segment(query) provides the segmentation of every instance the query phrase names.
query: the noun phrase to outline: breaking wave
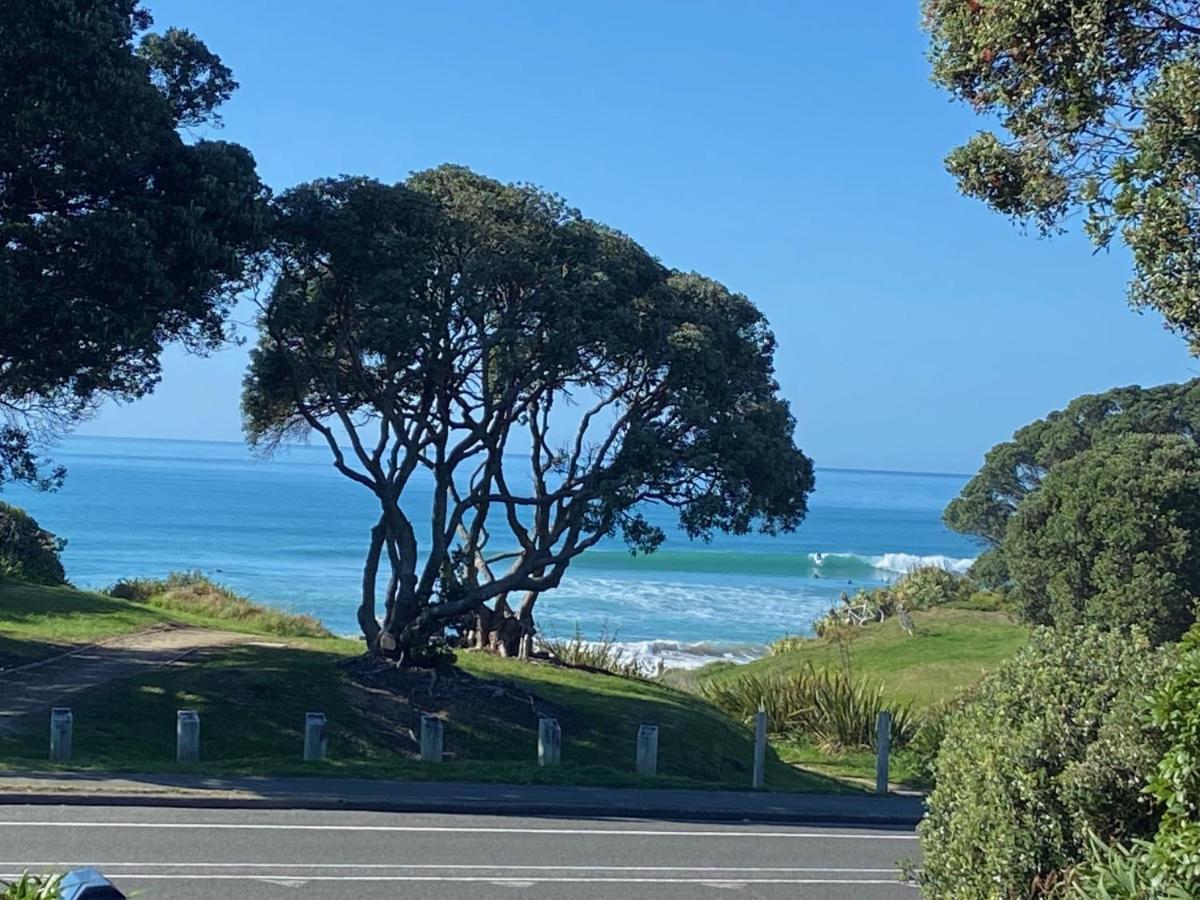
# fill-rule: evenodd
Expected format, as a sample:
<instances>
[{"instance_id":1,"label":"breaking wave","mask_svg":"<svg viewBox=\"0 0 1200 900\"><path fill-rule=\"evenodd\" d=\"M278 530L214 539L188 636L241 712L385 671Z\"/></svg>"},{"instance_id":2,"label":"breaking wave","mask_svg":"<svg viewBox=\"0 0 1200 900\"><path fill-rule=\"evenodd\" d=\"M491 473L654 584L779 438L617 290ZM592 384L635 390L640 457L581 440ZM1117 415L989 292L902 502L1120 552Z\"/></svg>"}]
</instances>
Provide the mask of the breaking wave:
<instances>
[{"instance_id":1,"label":"breaking wave","mask_svg":"<svg viewBox=\"0 0 1200 900\"><path fill-rule=\"evenodd\" d=\"M583 554L572 563L572 569L635 572L672 572L730 574L748 574L779 577L835 577L868 580L893 577L922 567L935 566L961 575L974 563L974 558L959 558L942 555L922 555L900 552L869 555L844 552L800 552L794 553L735 551L708 548L701 550L662 550L647 556L634 557L624 550L595 549Z\"/></svg>"}]
</instances>

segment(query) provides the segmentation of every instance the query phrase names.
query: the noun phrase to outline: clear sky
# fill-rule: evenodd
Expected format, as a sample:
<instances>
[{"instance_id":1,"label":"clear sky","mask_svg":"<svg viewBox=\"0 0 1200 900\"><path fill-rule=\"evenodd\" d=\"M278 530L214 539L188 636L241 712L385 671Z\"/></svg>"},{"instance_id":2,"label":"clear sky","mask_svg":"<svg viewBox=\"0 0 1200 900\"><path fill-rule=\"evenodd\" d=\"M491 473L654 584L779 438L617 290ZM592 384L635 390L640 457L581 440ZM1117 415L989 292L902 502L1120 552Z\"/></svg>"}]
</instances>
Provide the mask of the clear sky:
<instances>
[{"instance_id":1,"label":"clear sky","mask_svg":"<svg viewBox=\"0 0 1200 900\"><path fill-rule=\"evenodd\" d=\"M940 161L948 149L981 126L968 110L952 104L928 82L917 0L868 0L864 3L669 0L421 3L395 0L146 0L159 28L174 24L195 30L232 68L243 86L224 110L223 136L253 150L265 181L277 190L324 175L365 174L391 181L442 162L462 163L501 180L532 181L561 194L585 214L626 231L670 266L703 272L750 296L771 320L779 341L778 376L798 420L798 442L821 466L970 472L993 443L1082 392L1192 378L1199 366L1153 314L1135 315L1125 304L1127 261L1122 252L1096 256L1077 233L1048 242L1026 235L978 202L960 197ZM171 351L158 394L127 407L109 407L81 430L93 434L239 440L238 398L246 351L234 349L202 361Z\"/></svg>"}]
</instances>

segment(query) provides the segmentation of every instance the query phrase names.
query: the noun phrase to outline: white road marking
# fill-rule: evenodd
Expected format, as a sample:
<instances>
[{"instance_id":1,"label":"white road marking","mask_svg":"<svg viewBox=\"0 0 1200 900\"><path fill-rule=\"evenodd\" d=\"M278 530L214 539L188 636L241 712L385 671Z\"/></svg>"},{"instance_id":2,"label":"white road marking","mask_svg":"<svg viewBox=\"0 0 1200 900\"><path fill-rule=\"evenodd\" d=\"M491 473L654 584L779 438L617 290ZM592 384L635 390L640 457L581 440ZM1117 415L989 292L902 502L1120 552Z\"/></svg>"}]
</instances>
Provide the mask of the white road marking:
<instances>
[{"instance_id":1,"label":"white road marking","mask_svg":"<svg viewBox=\"0 0 1200 900\"><path fill-rule=\"evenodd\" d=\"M0 828L61 828L72 829L95 828L136 829L308 831L408 833L477 833L658 837L764 838L850 840L889 840L914 841L918 839L915 834L873 833L772 832L754 831L687 831L677 830L557 828L444 826L326 825L262 823L193 823L42 821L15 821L0 821Z\"/></svg>"},{"instance_id":2,"label":"white road marking","mask_svg":"<svg viewBox=\"0 0 1200 900\"><path fill-rule=\"evenodd\" d=\"M897 868L793 867L749 866L744 867L692 866L521 865L517 864L380 864L358 863L246 863L223 862L219 863L195 862L26 862L8 861L0 862L0 866L20 870L44 868L61 868L77 866L91 866L103 869L132 868L161 869L168 868L305 870L316 869L455 871L481 870L486 871L500 870L562 872L671 872L722 873L743 872L814 873L818 872L876 874L898 872Z\"/></svg>"},{"instance_id":3,"label":"white road marking","mask_svg":"<svg viewBox=\"0 0 1200 900\"><path fill-rule=\"evenodd\" d=\"M270 882L282 879L309 882L427 882L514 884L573 883L666 884L780 884L795 885L818 884L861 884L903 886L897 879L773 878L726 878L606 877L559 877L509 878L490 876L440 876L390 875L368 876L306 876L259 874L175 874L124 872L119 877L126 879L187 881L192 880L216 880ZM22 873L0 873L0 878L17 878Z\"/></svg>"}]
</instances>

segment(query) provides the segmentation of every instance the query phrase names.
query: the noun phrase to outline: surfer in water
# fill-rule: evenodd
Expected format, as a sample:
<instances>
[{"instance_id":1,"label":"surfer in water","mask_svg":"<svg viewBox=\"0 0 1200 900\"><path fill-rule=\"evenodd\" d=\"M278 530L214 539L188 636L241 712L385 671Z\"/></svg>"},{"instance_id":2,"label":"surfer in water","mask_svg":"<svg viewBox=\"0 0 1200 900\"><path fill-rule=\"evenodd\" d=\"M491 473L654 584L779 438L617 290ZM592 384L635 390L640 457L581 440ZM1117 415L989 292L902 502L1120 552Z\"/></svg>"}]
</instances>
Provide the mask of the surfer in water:
<instances>
[{"instance_id":1,"label":"surfer in water","mask_svg":"<svg viewBox=\"0 0 1200 900\"><path fill-rule=\"evenodd\" d=\"M813 554L813 559L815 566L820 567L823 561L823 555L820 551ZM822 577L818 571L813 571L813 579L818 579Z\"/></svg>"}]
</instances>

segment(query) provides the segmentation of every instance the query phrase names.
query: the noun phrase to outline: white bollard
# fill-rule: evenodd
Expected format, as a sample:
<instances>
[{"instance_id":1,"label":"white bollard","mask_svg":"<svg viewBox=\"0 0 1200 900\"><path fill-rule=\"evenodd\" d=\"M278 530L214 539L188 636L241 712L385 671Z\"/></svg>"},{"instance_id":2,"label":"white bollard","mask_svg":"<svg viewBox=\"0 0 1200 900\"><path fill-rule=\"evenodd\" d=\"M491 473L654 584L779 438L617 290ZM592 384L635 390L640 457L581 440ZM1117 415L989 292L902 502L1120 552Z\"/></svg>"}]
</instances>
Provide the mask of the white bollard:
<instances>
[{"instance_id":1,"label":"white bollard","mask_svg":"<svg viewBox=\"0 0 1200 900\"><path fill-rule=\"evenodd\" d=\"M177 711L177 763L194 763L200 760L200 719L197 710L182 709Z\"/></svg>"},{"instance_id":2,"label":"white bollard","mask_svg":"<svg viewBox=\"0 0 1200 900\"><path fill-rule=\"evenodd\" d=\"M877 717L876 728L877 759L876 764L876 793L883 794L888 794L889 770L890 734L892 718L890 711L880 711Z\"/></svg>"},{"instance_id":3,"label":"white bollard","mask_svg":"<svg viewBox=\"0 0 1200 900\"><path fill-rule=\"evenodd\" d=\"M755 716L754 756L753 763L752 788L760 788L764 787L765 762L767 735L767 714L761 707Z\"/></svg>"},{"instance_id":4,"label":"white bollard","mask_svg":"<svg viewBox=\"0 0 1200 900\"><path fill-rule=\"evenodd\" d=\"M561 729L556 718L540 718L539 722L537 755L539 766L545 767L559 764L561 756Z\"/></svg>"},{"instance_id":5,"label":"white bollard","mask_svg":"<svg viewBox=\"0 0 1200 900\"><path fill-rule=\"evenodd\" d=\"M427 762L441 762L443 758L444 742L444 723L440 717L432 715L422 715L421 720L420 745L421 760Z\"/></svg>"},{"instance_id":6,"label":"white bollard","mask_svg":"<svg viewBox=\"0 0 1200 900\"><path fill-rule=\"evenodd\" d=\"M305 762L320 762L326 760L327 750L327 722L325 714L318 712L308 712L305 717L303 758Z\"/></svg>"},{"instance_id":7,"label":"white bollard","mask_svg":"<svg viewBox=\"0 0 1200 900\"><path fill-rule=\"evenodd\" d=\"M636 770L639 775L650 777L656 776L657 770L658 740L659 729L657 725L641 724L637 735L636 754Z\"/></svg>"},{"instance_id":8,"label":"white bollard","mask_svg":"<svg viewBox=\"0 0 1200 900\"><path fill-rule=\"evenodd\" d=\"M50 760L55 761L67 761L71 759L73 751L73 714L70 708L55 707L51 710L50 723Z\"/></svg>"}]
</instances>

